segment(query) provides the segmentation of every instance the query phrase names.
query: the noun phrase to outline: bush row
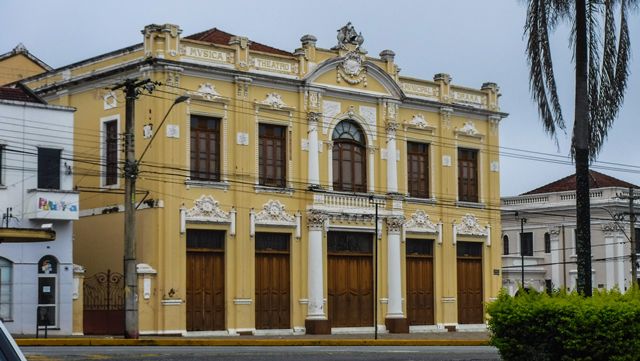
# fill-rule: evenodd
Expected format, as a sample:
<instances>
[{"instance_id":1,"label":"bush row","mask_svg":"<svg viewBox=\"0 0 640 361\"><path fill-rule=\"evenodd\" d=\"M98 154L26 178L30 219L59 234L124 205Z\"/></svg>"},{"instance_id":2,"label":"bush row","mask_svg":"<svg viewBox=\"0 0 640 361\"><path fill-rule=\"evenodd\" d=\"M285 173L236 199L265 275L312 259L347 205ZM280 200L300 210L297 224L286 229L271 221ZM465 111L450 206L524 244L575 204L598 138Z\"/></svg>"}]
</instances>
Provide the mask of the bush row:
<instances>
[{"instance_id":1,"label":"bush row","mask_svg":"<svg viewBox=\"0 0 640 361\"><path fill-rule=\"evenodd\" d=\"M556 292L550 295L534 292L520 292L519 296L512 297L502 291L498 299L487 306L491 336L491 342L499 351L503 360L640 360L640 291L635 288L622 294L616 290L612 291L595 292L592 298L585 298L576 293Z\"/></svg>"}]
</instances>

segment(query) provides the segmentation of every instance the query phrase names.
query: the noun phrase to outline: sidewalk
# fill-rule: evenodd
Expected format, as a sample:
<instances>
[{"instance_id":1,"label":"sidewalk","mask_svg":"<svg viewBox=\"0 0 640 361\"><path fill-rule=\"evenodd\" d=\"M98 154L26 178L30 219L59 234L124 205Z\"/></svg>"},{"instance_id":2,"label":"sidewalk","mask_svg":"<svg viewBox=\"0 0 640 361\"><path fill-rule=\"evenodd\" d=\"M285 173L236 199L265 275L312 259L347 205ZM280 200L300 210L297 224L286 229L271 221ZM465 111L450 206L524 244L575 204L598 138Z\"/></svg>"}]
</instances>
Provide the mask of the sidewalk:
<instances>
[{"instance_id":1,"label":"sidewalk","mask_svg":"<svg viewBox=\"0 0 640 361\"><path fill-rule=\"evenodd\" d=\"M90 336L45 338L15 337L19 346L481 346L488 345L489 336L488 332L429 332L427 333L393 334L384 333L378 335L378 339L374 340L374 334L306 335L262 336L213 336L209 337L141 336L138 340L126 339L119 337Z\"/></svg>"}]
</instances>

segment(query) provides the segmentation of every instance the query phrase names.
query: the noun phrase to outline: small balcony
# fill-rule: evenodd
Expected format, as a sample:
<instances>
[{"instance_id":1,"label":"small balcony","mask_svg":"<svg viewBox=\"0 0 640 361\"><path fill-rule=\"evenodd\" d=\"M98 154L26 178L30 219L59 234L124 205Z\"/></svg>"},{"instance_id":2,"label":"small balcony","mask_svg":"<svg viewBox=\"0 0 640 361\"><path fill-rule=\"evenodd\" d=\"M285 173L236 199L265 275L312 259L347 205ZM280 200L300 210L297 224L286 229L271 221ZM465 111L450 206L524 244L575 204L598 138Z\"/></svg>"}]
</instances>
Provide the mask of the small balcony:
<instances>
[{"instance_id":1,"label":"small balcony","mask_svg":"<svg viewBox=\"0 0 640 361\"><path fill-rule=\"evenodd\" d=\"M375 214L375 204L371 202L371 196L366 194L358 195L360 194L333 192L327 192L325 193L318 193L314 194L314 202L312 207L313 209L336 213L361 214ZM375 198L380 210L386 209L386 200L378 198Z\"/></svg>"},{"instance_id":2,"label":"small balcony","mask_svg":"<svg viewBox=\"0 0 640 361\"><path fill-rule=\"evenodd\" d=\"M50 220L77 220L79 217L79 192L63 190L33 189L27 192L26 204L25 208L29 219Z\"/></svg>"}]
</instances>

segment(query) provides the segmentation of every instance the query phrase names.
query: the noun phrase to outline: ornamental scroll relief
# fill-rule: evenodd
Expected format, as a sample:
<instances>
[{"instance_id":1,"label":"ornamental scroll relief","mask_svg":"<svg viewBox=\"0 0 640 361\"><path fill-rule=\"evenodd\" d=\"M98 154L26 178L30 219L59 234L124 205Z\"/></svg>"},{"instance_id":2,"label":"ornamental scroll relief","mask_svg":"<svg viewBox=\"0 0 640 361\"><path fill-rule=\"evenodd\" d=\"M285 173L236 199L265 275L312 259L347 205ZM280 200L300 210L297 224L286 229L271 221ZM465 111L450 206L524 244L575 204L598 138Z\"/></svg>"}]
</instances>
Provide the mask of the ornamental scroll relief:
<instances>
[{"instance_id":1,"label":"ornamental scroll relief","mask_svg":"<svg viewBox=\"0 0 640 361\"><path fill-rule=\"evenodd\" d=\"M262 225L275 225L296 226L296 217L290 214L285 211L285 206L277 200L270 200L263 205L263 209L259 212L255 214L255 224Z\"/></svg>"},{"instance_id":2,"label":"ornamental scroll relief","mask_svg":"<svg viewBox=\"0 0 640 361\"><path fill-rule=\"evenodd\" d=\"M476 236L485 237L486 239L486 245L489 246L491 245L490 230L490 225L482 227L475 216L471 214L467 214L462 217L460 224L453 223L453 244L456 244L458 235Z\"/></svg>"},{"instance_id":3,"label":"ornamental scroll relief","mask_svg":"<svg viewBox=\"0 0 640 361\"><path fill-rule=\"evenodd\" d=\"M232 220L230 212L224 212L219 206L219 202L214 199L211 195L202 195L200 198L194 201L195 205L191 208L185 211L185 220L188 222L197 222L220 223L231 223Z\"/></svg>"}]
</instances>

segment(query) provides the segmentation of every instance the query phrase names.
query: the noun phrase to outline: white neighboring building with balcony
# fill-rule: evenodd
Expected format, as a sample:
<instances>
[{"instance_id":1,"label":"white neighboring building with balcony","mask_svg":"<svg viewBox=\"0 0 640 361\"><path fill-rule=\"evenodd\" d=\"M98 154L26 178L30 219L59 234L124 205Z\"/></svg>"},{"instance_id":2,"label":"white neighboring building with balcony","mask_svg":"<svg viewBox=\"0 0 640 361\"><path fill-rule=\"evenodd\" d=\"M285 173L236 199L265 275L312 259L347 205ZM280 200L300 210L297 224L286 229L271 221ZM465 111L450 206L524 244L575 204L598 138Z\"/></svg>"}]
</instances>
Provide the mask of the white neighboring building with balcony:
<instances>
[{"instance_id":1,"label":"white neighboring building with balcony","mask_svg":"<svg viewBox=\"0 0 640 361\"><path fill-rule=\"evenodd\" d=\"M551 288L558 289L575 290L577 275L575 237L576 220L575 178L574 174L520 195L501 198L502 213L503 285L511 295L515 294L522 281L522 271L524 267L524 287L541 291ZM629 194L629 188L634 188L634 195L640 195L638 186L592 170L590 177L592 276L594 289L611 289L617 286L623 292L631 285L630 238L630 225L628 215L622 221L614 221L613 215L629 212L629 200L617 197ZM633 211L640 214L640 204L636 200ZM524 229L521 236L521 218L525 218ZM637 240L639 227L635 229Z\"/></svg>"},{"instance_id":2,"label":"white neighboring building with balcony","mask_svg":"<svg viewBox=\"0 0 640 361\"><path fill-rule=\"evenodd\" d=\"M36 334L37 312L41 315L41 324L48 323L49 335L63 335L72 333L73 266L72 259L73 221L79 218L78 193L73 191L73 180L72 169L74 108L50 105L19 84L14 87L0 87L0 213L2 217L2 225L0 229L0 317L12 334Z\"/></svg>"}]
</instances>

